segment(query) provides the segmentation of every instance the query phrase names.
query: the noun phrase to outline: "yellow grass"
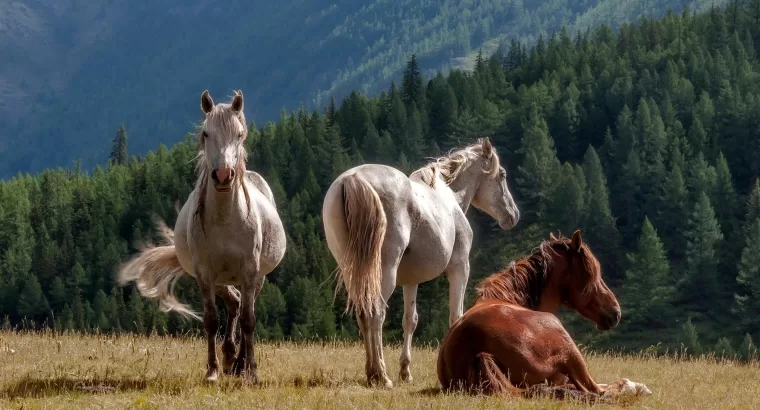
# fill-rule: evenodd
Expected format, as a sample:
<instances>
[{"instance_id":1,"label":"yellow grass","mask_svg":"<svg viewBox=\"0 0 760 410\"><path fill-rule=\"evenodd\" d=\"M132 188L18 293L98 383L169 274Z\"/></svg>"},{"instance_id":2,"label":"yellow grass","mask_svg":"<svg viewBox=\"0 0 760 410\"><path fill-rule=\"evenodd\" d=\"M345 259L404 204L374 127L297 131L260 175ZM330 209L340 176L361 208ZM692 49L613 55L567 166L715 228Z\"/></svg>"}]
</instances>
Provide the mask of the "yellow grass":
<instances>
[{"instance_id":1,"label":"yellow grass","mask_svg":"<svg viewBox=\"0 0 760 410\"><path fill-rule=\"evenodd\" d=\"M77 408L151 409L156 408L192 409L201 408L288 408L351 409L394 408L404 409L583 408L582 404L553 402L545 400L505 399L439 394L435 370L436 350L429 348L415 348L413 352L412 383L401 383L397 378L400 349L396 346L385 347L386 363L395 386L392 390L371 389L364 386L364 349L357 343L293 344L257 344L256 349L262 386L242 387L239 378L221 375L217 386L206 386L202 381L205 368L205 343L200 339L180 338L21 334L0 332L0 408L48 409ZM703 360L692 362L636 357L590 356L588 360L591 372L599 383L609 382L622 377L647 384L654 393L633 403L629 408L698 409L760 409L760 367ZM607 404L598 408L613 408Z\"/></svg>"}]
</instances>

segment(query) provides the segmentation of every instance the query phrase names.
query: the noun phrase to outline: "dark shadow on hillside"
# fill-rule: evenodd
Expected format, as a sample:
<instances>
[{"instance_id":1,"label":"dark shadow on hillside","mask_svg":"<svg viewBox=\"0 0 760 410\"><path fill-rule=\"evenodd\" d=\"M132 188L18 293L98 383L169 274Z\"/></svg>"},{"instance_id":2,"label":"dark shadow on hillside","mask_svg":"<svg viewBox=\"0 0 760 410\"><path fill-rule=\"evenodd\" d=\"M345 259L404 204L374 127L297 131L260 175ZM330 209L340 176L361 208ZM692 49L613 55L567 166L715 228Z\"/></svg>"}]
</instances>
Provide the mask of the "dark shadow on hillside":
<instances>
[{"instance_id":1,"label":"dark shadow on hillside","mask_svg":"<svg viewBox=\"0 0 760 410\"><path fill-rule=\"evenodd\" d=\"M53 396L71 392L79 392L89 394L106 394L110 393L143 390L152 385L159 385L162 391L167 394L178 394L186 387L187 381L179 379L169 379L161 378L160 380L120 378L100 378L90 379L71 377L46 378L40 379L27 376L0 390L0 398L36 398Z\"/></svg>"}]
</instances>

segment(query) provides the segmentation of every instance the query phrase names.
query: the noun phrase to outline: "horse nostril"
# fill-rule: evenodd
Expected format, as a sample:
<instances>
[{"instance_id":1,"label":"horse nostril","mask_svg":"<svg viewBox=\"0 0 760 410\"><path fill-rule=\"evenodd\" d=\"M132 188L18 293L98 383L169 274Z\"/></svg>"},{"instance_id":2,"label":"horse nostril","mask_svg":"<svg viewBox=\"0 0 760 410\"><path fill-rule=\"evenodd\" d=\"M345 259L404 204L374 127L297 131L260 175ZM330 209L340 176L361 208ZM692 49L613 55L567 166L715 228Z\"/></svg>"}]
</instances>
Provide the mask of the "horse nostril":
<instances>
[{"instance_id":1,"label":"horse nostril","mask_svg":"<svg viewBox=\"0 0 760 410\"><path fill-rule=\"evenodd\" d=\"M234 179L235 175L235 171L232 169L230 169L229 172L229 179Z\"/></svg>"}]
</instances>

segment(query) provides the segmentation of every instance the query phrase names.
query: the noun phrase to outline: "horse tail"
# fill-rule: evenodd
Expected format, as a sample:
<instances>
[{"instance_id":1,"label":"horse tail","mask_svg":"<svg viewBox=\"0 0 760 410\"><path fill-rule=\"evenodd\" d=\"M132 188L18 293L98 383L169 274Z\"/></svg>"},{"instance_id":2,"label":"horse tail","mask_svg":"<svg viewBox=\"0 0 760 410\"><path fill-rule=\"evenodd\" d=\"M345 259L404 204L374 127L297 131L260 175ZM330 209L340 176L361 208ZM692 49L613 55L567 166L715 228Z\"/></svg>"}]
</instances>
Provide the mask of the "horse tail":
<instances>
[{"instance_id":1,"label":"horse tail","mask_svg":"<svg viewBox=\"0 0 760 410\"><path fill-rule=\"evenodd\" d=\"M524 390L513 386L509 379L500 368L494 356L489 353L482 352L477 354L473 360L468 373L467 380L467 384L470 390L474 389L488 395L516 395L521 394Z\"/></svg>"},{"instance_id":2,"label":"horse tail","mask_svg":"<svg viewBox=\"0 0 760 410\"><path fill-rule=\"evenodd\" d=\"M160 310L164 312L175 311L181 315L199 320L201 319L199 315L177 300L174 294L174 288L178 279L186 274L179 261L176 252L174 242L174 233L160 218L155 217L156 226L162 238L167 241L169 245L155 246L144 244L136 244L140 252L127 262L122 264L117 274L117 281L122 287L130 282L135 282L138 290L143 297L159 299Z\"/></svg>"},{"instance_id":3,"label":"horse tail","mask_svg":"<svg viewBox=\"0 0 760 410\"><path fill-rule=\"evenodd\" d=\"M359 174L354 173L345 177L342 188L344 211L348 233L346 248L339 267L348 294L346 308L347 312L353 304L359 314L371 315L382 310L385 303L381 290L382 276L381 253L387 226L387 218L379 196L375 189Z\"/></svg>"}]
</instances>

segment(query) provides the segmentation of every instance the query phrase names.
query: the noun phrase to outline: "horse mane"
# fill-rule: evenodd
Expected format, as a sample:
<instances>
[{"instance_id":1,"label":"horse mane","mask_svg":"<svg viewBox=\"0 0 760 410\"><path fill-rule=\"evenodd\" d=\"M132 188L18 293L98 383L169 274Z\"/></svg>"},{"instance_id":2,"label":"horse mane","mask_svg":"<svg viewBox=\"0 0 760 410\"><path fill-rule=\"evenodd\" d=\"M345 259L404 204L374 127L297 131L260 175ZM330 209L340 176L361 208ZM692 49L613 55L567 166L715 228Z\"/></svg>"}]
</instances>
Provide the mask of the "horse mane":
<instances>
[{"instance_id":1,"label":"horse mane","mask_svg":"<svg viewBox=\"0 0 760 410\"><path fill-rule=\"evenodd\" d=\"M466 170L472 163L483 155L482 143L483 139L478 139L476 143L464 147L459 149L450 151L448 155L435 158L432 162L410 174L410 178L417 177L432 188L439 176L445 182L447 186L452 184L462 172ZM500 160L494 149L492 151L489 168L482 170L492 177L497 177L500 167Z\"/></svg>"},{"instance_id":2,"label":"horse mane","mask_svg":"<svg viewBox=\"0 0 760 410\"><path fill-rule=\"evenodd\" d=\"M219 103L206 115L206 119L197 125L195 130L197 147L198 152L195 159L196 163L195 165L198 176L195 187L198 193L197 202L196 216L199 220L201 228L203 230L203 218L199 217L205 212L205 193L208 183L209 171L206 165L204 145L204 140L202 134L204 124L209 121L216 121L220 129L224 132L229 133L236 132L236 123L232 120L236 118L243 125L243 143L247 137L248 129L245 116L242 110L236 114L228 115L232 105L228 103ZM248 154L244 143L240 145L244 148L238 150L237 164L235 170L235 184L241 184L242 189L247 205L250 210L250 195L244 182Z\"/></svg>"},{"instance_id":3,"label":"horse mane","mask_svg":"<svg viewBox=\"0 0 760 410\"><path fill-rule=\"evenodd\" d=\"M476 302L481 300L496 299L526 307L535 310L540 306L541 298L545 286L553 269L554 263L555 246L560 245L566 250L570 249L571 239L559 235L558 238L545 240L534 249L530 255L513 262L504 269L482 280L476 288ZM600 286L599 273L599 263L584 242L580 249L583 256L584 270L592 275L583 290L584 294L594 291Z\"/></svg>"}]
</instances>

